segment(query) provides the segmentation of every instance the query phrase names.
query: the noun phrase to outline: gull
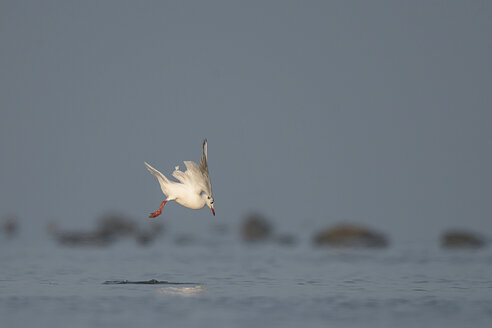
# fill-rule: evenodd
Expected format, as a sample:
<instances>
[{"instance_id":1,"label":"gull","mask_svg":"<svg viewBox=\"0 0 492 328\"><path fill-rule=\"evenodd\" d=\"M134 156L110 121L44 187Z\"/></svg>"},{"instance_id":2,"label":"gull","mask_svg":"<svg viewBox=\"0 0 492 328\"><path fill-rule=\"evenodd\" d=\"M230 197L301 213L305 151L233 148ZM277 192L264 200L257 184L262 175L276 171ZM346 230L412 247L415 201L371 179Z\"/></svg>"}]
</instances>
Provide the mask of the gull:
<instances>
[{"instance_id":1,"label":"gull","mask_svg":"<svg viewBox=\"0 0 492 328\"><path fill-rule=\"evenodd\" d=\"M185 172L180 171L177 165L172 175L178 182L170 180L160 172L146 162L144 162L149 172L156 177L160 185L162 191L167 198L161 204L158 210L150 214L149 218L154 218L160 215L165 204L170 201L174 201L183 206L192 209L200 209L207 205L211 210L215 217L214 204L214 200L212 196L212 191L208 168L207 149L207 139L203 140L203 153L199 165L192 161L184 161L186 168Z\"/></svg>"}]
</instances>

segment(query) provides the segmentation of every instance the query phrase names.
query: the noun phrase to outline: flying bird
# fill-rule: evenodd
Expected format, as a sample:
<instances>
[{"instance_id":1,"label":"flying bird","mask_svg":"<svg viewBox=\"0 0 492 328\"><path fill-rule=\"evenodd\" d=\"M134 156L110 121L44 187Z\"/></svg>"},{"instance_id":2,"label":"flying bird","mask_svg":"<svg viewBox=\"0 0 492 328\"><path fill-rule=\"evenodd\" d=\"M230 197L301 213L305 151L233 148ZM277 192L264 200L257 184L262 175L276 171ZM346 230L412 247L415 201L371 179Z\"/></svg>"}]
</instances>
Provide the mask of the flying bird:
<instances>
[{"instance_id":1,"label":"flying bird","mask_svg":"<svg viewBox=\"0 0 492 328\"><path fill-rule=\"evenodd\" d=\"M156 177L160 185L162 191L167 198L161 204L158 210L150 214L149 218L154 218L160 215L165 204L170 201L174 201L183 206L192 209L200 209L207 205L211 210L215 217L214 202L208 168L207 147L207 138L203 142L203 153L199 165L192 161L184 161L186 168L185 172L180 171L177 165L172 175L178 182L170 180L160 172L146 162L144 162L149 172Z\"/></svg>"}]
</instances>

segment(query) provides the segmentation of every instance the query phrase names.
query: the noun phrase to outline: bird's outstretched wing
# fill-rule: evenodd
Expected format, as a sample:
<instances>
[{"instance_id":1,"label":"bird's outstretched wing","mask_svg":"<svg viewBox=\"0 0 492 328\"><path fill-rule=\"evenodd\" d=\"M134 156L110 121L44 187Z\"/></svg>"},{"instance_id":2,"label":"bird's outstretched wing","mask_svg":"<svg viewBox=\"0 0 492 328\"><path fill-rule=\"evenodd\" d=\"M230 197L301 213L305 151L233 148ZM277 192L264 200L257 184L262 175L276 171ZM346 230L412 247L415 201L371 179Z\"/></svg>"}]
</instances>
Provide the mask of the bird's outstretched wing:
<instances>
[{"instance_id":1,"label":"bird's outstretched wing","mask_svg":"<svg viewBox=\"0 0 492 328\"><path fill-rule=\"evenodd\" d=\"M205 187L204 191L209 195L212 196L212 189L209 175L208 166L207 144L207 139L204 139L202 147L203 147L203 151L202 156L200 162L199 169L203 177L203 179L205 183Z\"/></svg>"},{"instance_id":2,"label":"bird's outstretched wing","mask_svg":"<svg viewBox=\"0 0 492 328\"><path fill-rule=\"evenodd\" d=\"M186 171L184 172L179 171L179 167L176 167L175 171L173 172L173 176L182 183L190 185L194 187L197 192L203 191L212 197L212 192L208 169L207 158L207 140L205 139L203 143L203 153L199 166L195 162L189 161L183 161L186 167Z\"/></svg>"}]
</instances>

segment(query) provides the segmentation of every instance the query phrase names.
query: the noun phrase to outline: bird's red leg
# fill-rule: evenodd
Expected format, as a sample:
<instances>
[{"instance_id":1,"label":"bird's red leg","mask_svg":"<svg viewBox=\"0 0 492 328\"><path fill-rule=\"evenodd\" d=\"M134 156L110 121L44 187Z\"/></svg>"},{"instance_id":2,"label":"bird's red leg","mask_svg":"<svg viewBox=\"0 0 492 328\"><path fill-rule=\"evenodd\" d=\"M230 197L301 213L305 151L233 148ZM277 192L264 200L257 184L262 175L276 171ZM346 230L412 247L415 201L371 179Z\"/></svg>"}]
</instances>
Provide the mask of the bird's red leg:
<instances>
[{"instance_id":1,"label":"bird's red leg","mask_svg":"<svg viewBox=\"0 0 492 328\"><path fill-rule=\"evenodd\" d=\"M164 202L163 200L158 211L154 212L149 215L149 218L154 218L158 216L162 213L162 210L167 201L165 200Z\"/></svg>"}]
</instances>

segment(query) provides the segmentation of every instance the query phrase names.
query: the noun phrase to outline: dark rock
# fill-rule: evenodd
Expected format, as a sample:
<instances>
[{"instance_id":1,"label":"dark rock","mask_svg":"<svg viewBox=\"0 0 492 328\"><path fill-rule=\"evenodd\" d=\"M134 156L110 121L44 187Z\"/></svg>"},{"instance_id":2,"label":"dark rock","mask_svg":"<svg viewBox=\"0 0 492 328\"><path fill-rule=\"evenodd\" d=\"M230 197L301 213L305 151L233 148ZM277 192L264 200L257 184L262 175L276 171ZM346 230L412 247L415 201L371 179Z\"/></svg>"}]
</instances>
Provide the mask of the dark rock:
<instances>
[{"instance_id":1,"label":"dark rock","mask_svg":"<svg viewBox=\"0 0 492 328\"><path fill-rule=\"evenodd\" d=\"M171 284L167 281L159 281L155 279L150 279L152 280L144 281L134 281L122 280L106 281L102 284L108 285L112 285L131 284L148 284L152 285L157 284Z\"/></svg>"},{"instance_id":2,"label":"dark rock","mask_svg":"<svg viewBox=\"0 0 492 328\"><path fill-rule=\"evenodd\" d=\"M388 246L388 240L384 234L359 226L347 224L341 224L321 231L314 236L313 240L316 246L350 247L373 248L382 248Z\"/></svg>"},{"instance_id":3,"label":"dark rock","mask_svg":"<svg viewBox=\"0 0 492 328\"><path fill-rule=\"evenodd\" d=\"M78 231L74 230L70 231L63 231L59 229L57 223L52 221L47 224L46 229L49 235L50 235L60 244L64 246L75 247L102 247L107 246L112 243L115 239L115 235L110 231L106 229L97 229L93 231Z\"/></svg>"},{"instance_id":4,"label":"dark rock","mask_svg":"<svg viewBox=\"0 0 492 328\"><path fill-rule=\"evenodd\" d=\"M196 285L196 283L188 282L177 282L161 281L154 279L150 279L152 280L142 281L138 281L120 280L116 280L106 281L102 283L105 285L115 285L134 284L138 284L153 285L157 284L174 285Z\"/></svg>"},{"instance_id":5,"label":"dark rock","mask_svg":"<svg viewBox=\"0 0 492 328\"><path fill-rule=\"evenodd\" d=\"M271 224L265 218L258 214L251 214L245 219L242 225L241 230L241 235L243 240L247 242L256 242L263 241L271 237L273 229Z\"/></svg>"},{"instance_id":6,"label":"dark rock","mask_svg":"<svg viewBox=\"0 0 492 328\"><path fill-rule=\"evenodd\" d=\"M159 223L154 223L156 224L152 224L151 229L147 230L139 230L139 231L135 233L135 236L137 243L143 246L146 246L153 242L157 237L163 233L164 229L163 230L163 225Z\"/></svg>"},{"instance_id":7,"label":"dark rock","mask_svg":"<svg viewBox=\"0 0 492 328\"><path fill-rule=\"evenodd\" d=\"M9 237L11 237L17 234L19 230L19 225L17 216L11 215L3 219L2 228L5 234Z\"/></svg>"},{"instance_id":8,"label":"dark rock","mask_svg":"<svg viewBox=\"0 0 492 328\"><path fill-rule=\"evenodd\" d=\"M98 221L97 230L101 233L106 234L110 234L116 236L129 236L135 234L137 231L137 225L135 221L131 219L121 215L112 214L101 217Z\"/></svg>"},{"instance_id":9,"label":"dark rock","mask_svg":"<svg viewBox=\"0 0 492 328\"><path fill-rule=\"evenodd\" d=\"M101 247L106 246L117 240L134 237L139 244L143 245L147 245L163 232L162 224L152 224L149 229L145 230L139 229L137 222L125 216L112 214L104 216L99 219L95 229L88 231L60 231L55 222L50 222L47 226L48 233L61 245L74 247L81 246L92 246Z\"/></svg>"},{"instance_id":10,"label":"dark rock","mask_svg":"<svg viewBox=\"0 0 492 328\"><path fill-rule=\"evenodd\" d=\"M485 246L485 242L482 237L474 233L466 231L460 230L451 230L444 233L441 237L441 246L445 248L456 249L462 249L466 248L471 249L476 249Z\"/></svg>"},{"instance_id":11,"label":"dark rock","mask_svg":"<svg viewBox=\"0 0 492 328\"><path fill-rule=\"evenodd\" d=\"M109 245L110 243L114 241L114 237L110 234L98 232L92 232L74 231L72 232L60 232L55 235L56 240L61 244L65 246L75 247L82 246L88 246L101 247Z\"/></svg>"},{"instance_id":12,"label":"dark rock","mask_svg":"<svg viewBox=\"0 0 492 328\"><path fill-rule=\"evenodd\" d=\"M154 234L150 231L140 231L140 232L136 234L135 238L138 244L144 246L146 246L150 244L155 238Z\"/></svg>"}]
</instances>

